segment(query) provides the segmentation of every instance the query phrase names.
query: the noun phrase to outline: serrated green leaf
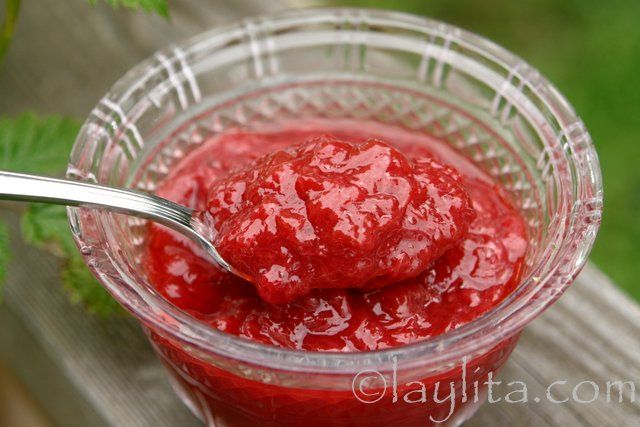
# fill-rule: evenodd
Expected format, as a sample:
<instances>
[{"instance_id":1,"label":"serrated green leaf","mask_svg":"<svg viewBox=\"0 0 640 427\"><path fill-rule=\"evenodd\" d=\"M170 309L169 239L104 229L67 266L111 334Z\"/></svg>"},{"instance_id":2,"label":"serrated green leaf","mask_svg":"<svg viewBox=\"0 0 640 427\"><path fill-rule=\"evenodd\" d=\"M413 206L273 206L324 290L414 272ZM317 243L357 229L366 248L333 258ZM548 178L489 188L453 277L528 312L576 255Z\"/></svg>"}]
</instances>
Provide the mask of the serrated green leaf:
<instances>
[{"instance_id":1,"label":"serrated green leaf","mask_svg":"<svg viewBox=\"0 0 640 427\"><path fill-rule=\"evenodd\" d=\"M38 204L31 204L21 218L21 229L23 237L26 242L39 248L44 249L57 255L63 257L77 250L70 231L65 207L56 205Z\"/></svg>"},{"instance_id":2,"label":"serrated green leaf","mask_svg":"<svg viewBox=\"0 0 640 427\"><path fill-rule=\"evenodd\" d=\"M61 275L64 286L70 294L72 302L83 305L88 312L94 314L105 317L126 312L116 301L102 286L95 278L92 272L88 269L80 255L76 251L67 261Z\"/></svg>"},{"instance_id":3,"label":"serrated green leaf","mask_svg":"<svg viewBox=\"0 0 640 427\"><path fill-rule=\"evenodd\" d=\"M6 278L7 267L9 260L11 256L10 252L9 237L9 231L7 226L4 222L0 222L0 302L2 299L2 292L3 288Z\"/></svg>"},{"instance_id":4,"label":"serrated green leaf","mask_svg":"<svg viewBox=\"0 0 640 427\"><path fill-rule=\"evenodd\" d=\"M154 12L163 17L168 17L169 13L168 0L103 0L115 8L120 6L132 9L141 9L147 12ZM95 5L98 0L88 0L91 5Z\"/></svg>"},{"instance_id":5,"label":"serrated green leaf","mask_svg":"<svg viewBox=\"0 0 640 427\"><path fill-rule=\"evenodd\" d=\"M42 118L31 112L26 112L14 118L0 118L0 169L29 173L48 174L59 172L66 168L70 151L80 127L79 123L73 119L54 116Z\"/></svg>"},{"instance_id":6,"label":"serrated green leaf","mask_svg":"<svg viewBox=\"0 0 640 427\"><path fill-rule=\"evenodd\" d=\"M91 313L105 316L123 311L118 304L99 283L87 267L78 251L70 231L65 208L61 206L40 204L32 204L22 218L21 226L23 237L27 242L40 248L48 250L63 258L64 262L61 276L64 286L69 291L72 302L81 304Z\"/></svg>"},{"instance_id":7,"label":"serrated green leaf","mask_svg":"<svg viewBox=\"0 0 640 427\"><path fill-rule=\"evenodd\" d=\"M30 111L13 118L0 118L0 169L41 174L51 174L63 171L67 164L69 154L80 127L79 123L72 119L55 116L41 118ZM61 206L40 204L31 204L23 215L21 221L22 234L25 241L37 247L50 251L63 259L62 279L64 286L70 291L72 300L83 305L91 312L102 315L123 311L97 281L85 265L77 249L70 231L65 208ZM6 262L9 255L8 241L0 228L0 282L2 281Z\"/></svg>"}]
</instances>

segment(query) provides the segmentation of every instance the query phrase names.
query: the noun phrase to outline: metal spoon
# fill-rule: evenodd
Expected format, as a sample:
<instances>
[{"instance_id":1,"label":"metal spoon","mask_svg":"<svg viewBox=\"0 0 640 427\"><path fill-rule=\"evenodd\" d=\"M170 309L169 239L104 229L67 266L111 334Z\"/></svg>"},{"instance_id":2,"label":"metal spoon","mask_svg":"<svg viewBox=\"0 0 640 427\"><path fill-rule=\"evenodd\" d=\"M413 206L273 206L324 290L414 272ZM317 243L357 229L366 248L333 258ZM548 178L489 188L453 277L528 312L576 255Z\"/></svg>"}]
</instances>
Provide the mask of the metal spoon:
<instances>
[{"instance_id":1,"label":"metal spoon","mask_svg":"<svg viewBox=\"0 0 640 427\"><path fill-rule=\"evenodd\" d=\"M19 201L29 201L92 208L100 208L151 220L175 230L181 233L200 244L220 268L247 280L247 276L237 270L221 257L216 248L207 237L210 231L203 221L194 215L194 210L154 195L131 190L69 180L0 171L0 199Z\"/></svg>"}]
</instances>

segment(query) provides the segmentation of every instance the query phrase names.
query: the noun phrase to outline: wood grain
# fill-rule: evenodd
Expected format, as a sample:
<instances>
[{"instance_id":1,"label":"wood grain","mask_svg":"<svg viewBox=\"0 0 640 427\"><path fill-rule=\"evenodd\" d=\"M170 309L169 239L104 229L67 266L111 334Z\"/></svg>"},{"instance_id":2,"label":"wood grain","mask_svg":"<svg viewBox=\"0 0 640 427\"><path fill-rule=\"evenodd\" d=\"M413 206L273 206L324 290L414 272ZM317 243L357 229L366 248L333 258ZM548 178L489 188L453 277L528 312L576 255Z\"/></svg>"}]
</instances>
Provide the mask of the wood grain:
<instances>
[{"instance_id":1,"label":"wood grain","mask_svg":"<svg viewBox=\"0 0 640 427\"><path fill-rule=\"evenodd\" d=\"M87 316L81 308L70 305L57 280L58 265L55 259L23 244L16 236L17 218L15 214L5 214L14 228L14 261L10 270L5 302L0 309L0 356L17 373L52 419L60 426L200 426L170 390L161 368L135 322L129 318L105 320ZM223 24L248 14L283 7L282 3L239 0L233 2L185 0L172 2L172 21L122 10L114 11L102 4L92 11L84 0L39 0L24 3L16 38L0 76L0 114L14 114L26 109L72 115L82 118L120 75L158 48L216 25ZM624 401L607 403L604 396L590 404L549 402L545 397L546 387L555 381L566 380L567 386L554 388L552 398L561 399L571 395L571 388L583 380L595 381L604 393L607 381L632 380L640 388L640 308L619 290L593 266L588 266L563 298L524 332L519 345L500 376L504 386L509 380L527 383L529 402L486 404L467 425L472 426L514 425L529 426L630 426L640 424L640 389L633 402L629 390L623 395ZM502 396L512 389L500 387L497 394Z\"/></svg>"}]
</instances>

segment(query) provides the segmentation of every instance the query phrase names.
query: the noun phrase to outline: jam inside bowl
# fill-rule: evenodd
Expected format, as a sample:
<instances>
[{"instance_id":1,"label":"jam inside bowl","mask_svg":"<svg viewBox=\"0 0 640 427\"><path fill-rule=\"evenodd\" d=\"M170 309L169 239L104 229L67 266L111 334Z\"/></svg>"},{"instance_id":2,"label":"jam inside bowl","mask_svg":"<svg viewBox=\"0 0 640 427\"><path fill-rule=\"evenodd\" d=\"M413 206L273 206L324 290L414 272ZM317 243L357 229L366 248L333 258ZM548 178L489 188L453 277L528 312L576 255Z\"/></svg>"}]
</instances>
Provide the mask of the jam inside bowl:
<instances>
[{"instance_id":1,"label":"jam inside bowl","mask_svg":"<svg viewBox=\"0 0 640 427\"><path fill-rule=\"evenodd\" d=\"M483 402L484 382L504 364L517 341L519 332L564 292L584 265L597 233L602 207L602 189L598 161L587 131L565 99L530 66L487 40L444 24L404 14L348 9L298 11L255 19L211 32L160 52L127 73L98 104L85 123L73 149L68 177L154 192L180 161L212 138L229 132L346 121L368 128L393 128L420 138L436 139L442 150L468 160L503 189L526 224L528 242L519 283L503 301L473 321L421 342L381 350L343 353L293 350L258 343L216 330L170 303L157 292L144 268L148 223L103 212L69 208L72 229L88 264L108 291L140 320L183 401L209 425L398 425L460 424Z\"/></svg>"}]
</instances>

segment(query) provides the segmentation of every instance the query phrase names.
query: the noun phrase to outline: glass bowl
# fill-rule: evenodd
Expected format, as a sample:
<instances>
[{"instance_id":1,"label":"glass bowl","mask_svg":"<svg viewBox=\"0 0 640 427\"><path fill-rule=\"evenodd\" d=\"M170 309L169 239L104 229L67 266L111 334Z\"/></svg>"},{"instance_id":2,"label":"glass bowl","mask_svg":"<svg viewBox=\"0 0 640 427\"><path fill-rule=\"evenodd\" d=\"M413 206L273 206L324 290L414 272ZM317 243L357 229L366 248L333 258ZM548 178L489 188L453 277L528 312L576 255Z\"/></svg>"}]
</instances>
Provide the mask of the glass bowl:
<instances>
[{"instance_id":1,"label":"glass bowl","mask_svg":"<svg viewBox=\"0 0 640 427\"><path fill-rule=\"evenodd\" d=\"M239 24L215 30L159 52L127 73L96 106L84 124L72 152L68 176L75 179L153 191L174 164L210 137L228 130L301 119L345 119L375 121L434 136L479 166L505 188L527 222L530 241L521 284L498 306L473 322L428 341L381 351L339 354L288 350L259 344L211 329L170 304L153 290L140 263L147 225L141 220L93 210L69 208L69 220L86 262L107 290L142 323L184 402L209 425L398 425L458 424L468 418L483 401L484 381L503 364L515 345L520 331L564 292L584 265L597 233L602 210L602 185L597 157L586 128L560 93L524 61L483 38L443 23L399 13L354 9L303 10L245 20ZM425 403L407 402L403 396L421 383L430 398Z\"/></svg>"}]
</instances>

